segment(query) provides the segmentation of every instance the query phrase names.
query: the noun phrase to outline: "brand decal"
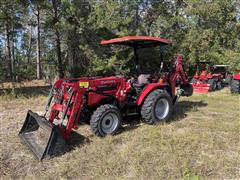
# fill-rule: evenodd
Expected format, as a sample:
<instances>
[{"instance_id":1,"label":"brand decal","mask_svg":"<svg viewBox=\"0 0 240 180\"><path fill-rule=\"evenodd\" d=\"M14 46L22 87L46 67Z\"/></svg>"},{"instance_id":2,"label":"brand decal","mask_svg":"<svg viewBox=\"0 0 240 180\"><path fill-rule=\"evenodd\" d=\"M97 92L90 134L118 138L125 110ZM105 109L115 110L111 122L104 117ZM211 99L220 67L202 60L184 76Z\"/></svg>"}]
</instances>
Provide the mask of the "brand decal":
<instances>
[{"instance_id":1,"label":"brand decal","mask_svg":"<svg viewBox=\"0 0 240 180\"><path fill-rule=\"evenodd\" d=\"M115 80L108 80L104 81L100 81L100 84L106 84L115 83Z\"/></svg>"}]
</instances>

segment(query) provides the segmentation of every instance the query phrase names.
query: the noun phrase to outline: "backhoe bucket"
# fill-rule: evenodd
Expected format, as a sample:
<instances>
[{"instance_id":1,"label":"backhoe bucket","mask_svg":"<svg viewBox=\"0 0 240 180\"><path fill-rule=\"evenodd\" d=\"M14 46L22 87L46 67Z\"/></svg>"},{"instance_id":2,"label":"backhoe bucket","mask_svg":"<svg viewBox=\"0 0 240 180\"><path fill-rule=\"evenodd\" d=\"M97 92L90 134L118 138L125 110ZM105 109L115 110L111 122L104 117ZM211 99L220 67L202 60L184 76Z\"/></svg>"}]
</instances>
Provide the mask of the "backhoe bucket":
<instances>
[{"instance_id":1,"label":"backhoe bucket","mask_svg":"<svg viewBox=\"0 0 240 180\"><path fill-rule=\"evenodd\" d=\"M184 84L179 86L181 87L179 88L183 89L183 91L181 95L184 96L192 96L193 92L193 86L190 84Z\"/></svg>"},{"instance_id":2,"label":"backhoe bucket","mask_svg":"<svg viewBox=\"0 0 240 180\"><path fill-rule=\"evenodd\" d=\"M20 137L23 141L31 150L36 156L40 161L44 158L49 158L63 153L67 151L68 147L60 132L60 131L57 126L47 121L45 117L40 116L37 114L29 110L26 118L22 128L19 134Z\"/></svg>"}]
</instances>

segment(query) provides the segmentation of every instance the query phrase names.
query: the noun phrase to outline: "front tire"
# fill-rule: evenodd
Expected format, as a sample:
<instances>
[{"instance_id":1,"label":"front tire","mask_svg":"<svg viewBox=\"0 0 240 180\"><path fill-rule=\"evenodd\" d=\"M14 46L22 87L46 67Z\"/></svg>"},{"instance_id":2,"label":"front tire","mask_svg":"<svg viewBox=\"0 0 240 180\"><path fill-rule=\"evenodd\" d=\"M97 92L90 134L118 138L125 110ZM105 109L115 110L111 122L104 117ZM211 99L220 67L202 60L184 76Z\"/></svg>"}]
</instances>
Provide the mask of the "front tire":
<instances>
[{"instance_id":1,"label":"front tire","mask_svg":"<svg viewBox=\"0 0 240 180\"><path fill-rule=\"evenodd\" d=\"M105 104L96 109L93 114L90 121L90 124L92 131L96 136L103 137L109 134L113 135L114 134L117 132L121 125L121 122L122 118L120 112L116 106L109 104Z\"/></svg>"},{"instance_id":2,"label":"front tire","mask_svg":"<svg viewBox=\"0 0 240 180\"><path fill-rule=\"evenodd\" d=\"M169 120L170 116L171 117L173 110L173 102L171 97L167 91L159 89L157 89L150 93L146 98L142 106L141 110L141 114L144 122L148 124L155 124L164 121Z\"/></svg>"}]
</instances>

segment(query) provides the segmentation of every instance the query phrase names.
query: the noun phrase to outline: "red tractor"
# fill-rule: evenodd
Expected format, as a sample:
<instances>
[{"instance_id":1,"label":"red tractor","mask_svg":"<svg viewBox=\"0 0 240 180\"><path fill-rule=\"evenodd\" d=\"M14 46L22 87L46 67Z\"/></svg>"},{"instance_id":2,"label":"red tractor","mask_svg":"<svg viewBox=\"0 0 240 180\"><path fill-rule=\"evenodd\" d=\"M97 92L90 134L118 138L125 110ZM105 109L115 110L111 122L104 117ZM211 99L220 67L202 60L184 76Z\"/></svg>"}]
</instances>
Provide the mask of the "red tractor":
<instances>
[{"instance_id":1,"label":"red tractor","mask_svg":"<svg viewBox=\"0 0 240 180\"><path fill-rule=\"evenodd\" d=\"M234 74L233 75L231 81L231 87L230 88L232 93L240 93L240 65L237 70L239 72Z\"/></svg>"},{"instance_id":2,"label":"red tractor","mask_svg":"<svg viewBox=\"0 0 240 180\"><path fill-rule=\"evenodd\" d=\"M152 47L159 47L166 46L170 41L160 38L156 38L148 36L126 36L124 37L101 41L102 45L114 44L127 46L133 48L135 55L135 60L136 74L132 77L127 78L121 75L106 77L94 77L66 78L56 81L52 88L47 104L45 114L41 116L29 110L23 126L18 135L40 160L46 157L50 157L65 151L67 146L66 142L69 140L72 130L78 128L79 122L90 122L91 129L94 134L101 137L111 134L115 134L121 125L122 117L140 114L144 123L155 124L169 119L172 114L174 106L180 96L191 96L193 91L191 84L189 84L185 73L182 66L183 60L181 55L177 56L174 64L170 72L166 73L150 74L139 74L140 70L138 59L138 51L143 48ZM163 53L160 52L163 60Z\"/></svg>"},{"instance_id":3,"label":"red tractor","mask_svg":"<svg viewBox=\"0 0 240 180\"><path fill-rule=\"evenodd\" d=\"M228 65L214 65L210 62L205 62L197 62L197 70L191 81L192 87L193 85L194 92L202 93L206 93L206 92L218 90L223 88L224 87L224 83L228 83L229 76L228 75L227 69Z\"/></svg>"}]
</instances>

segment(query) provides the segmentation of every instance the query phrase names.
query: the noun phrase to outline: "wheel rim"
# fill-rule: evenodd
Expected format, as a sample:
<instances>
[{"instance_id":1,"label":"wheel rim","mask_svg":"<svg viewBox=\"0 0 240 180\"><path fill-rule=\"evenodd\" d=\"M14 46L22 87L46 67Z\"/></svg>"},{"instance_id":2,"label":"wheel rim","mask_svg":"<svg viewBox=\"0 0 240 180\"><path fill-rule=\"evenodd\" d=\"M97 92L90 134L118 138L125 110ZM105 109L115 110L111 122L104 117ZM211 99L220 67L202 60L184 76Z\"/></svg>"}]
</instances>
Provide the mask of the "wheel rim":
<instances>
[{"instance_id":1,"label":"wheel rim","mask_svg":"<svg viewBox=\"0 0 240 180\"><path fill-rule=\"evenodd\" d=\"M169 108L169 102L166 100L168 99L162 98L158 100L155 107L155 114L157 118L158 119L162 120L162 119L166 118L167 114L168 116Z\"/></svg>"},{"instance_id":2,"label":"wheel rim","mask_svg":"<svg viewBox=\"0 0 240 180\"><path fill-rule=\"evenodd\" d=\"M115 131L118 126L119 120L118 116L114 113L110 113L106 114L101 122L101 127L102 131L106 134L110 134Z\"/></svg>"}]
</instances>

